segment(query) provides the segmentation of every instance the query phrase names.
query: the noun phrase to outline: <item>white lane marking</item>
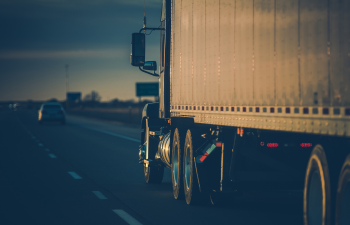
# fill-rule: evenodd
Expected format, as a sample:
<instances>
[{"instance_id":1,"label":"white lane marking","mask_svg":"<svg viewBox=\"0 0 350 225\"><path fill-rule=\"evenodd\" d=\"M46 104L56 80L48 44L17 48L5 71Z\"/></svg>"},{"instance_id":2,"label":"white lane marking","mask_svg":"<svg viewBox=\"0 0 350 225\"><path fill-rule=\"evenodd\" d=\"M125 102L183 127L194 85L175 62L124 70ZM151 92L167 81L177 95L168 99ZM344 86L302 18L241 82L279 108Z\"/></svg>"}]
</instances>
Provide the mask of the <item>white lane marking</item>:
<instances>
[{"instance_id":1,"label":"white lane marking","mask_svg":"<svg viewBox=\"0 0 350 225\"><path fill-rule=\"evenodd\" d=\"M106 197L99 191L92 191L96 196L98 198L102 200L107 199L107 197Z\"/></svg>"},{"instance_id":2,"label":"white lane marking","mask_svg":"<svg viewBox=\"0 0 350 225\"><path fill-rule=\"evenodd\" d=\"M78 126L88 129L99 132L111 135L117 137L132 141L139 143L140 143L140 140L132 138L122 135L106 131L94 128L88 127L89 126L78 125Z\"/></svg>"},{"instance_id":3,"label":"white lane marking","mask_svg":"<svg viewBox=\"0 0 350 225\"><path fill-rule=\"evenodd\" d=\"M52 158L58 158L53 154L47 154Z\"/></svg>"},{"instance_id":4,"label":"white lane marking","mask_svg":"<svg viewBox=\"0 0 350 225\"><path fill-rule=\"evenodd\" d=\"M114 212L127 222L130 225L143 225L135 219L126 212L124 210L120 210L116 209L112 211Z\"/></svg>"},{"instance_id":5,"label":"white lane marking","mask_svg":"<svg viewBox=\"0 0 350 225\"><path fill-rule=\"evenodd\" d=\"M72 172L67 172L75 179L82 179L82 177L81 177L77 174L76 173L71 171Z\"/></svg>"},{"instance_id":6,"label":"white lane marking","mask_svg":"<svg viewBox=\"0 0 350 225\"><path fill-rule=\"evenodd\" d=\"M38 146L43 147L43 144L39 143L38 142Z\"/></svg>"},{"instance_id":7,"label":"white lane marking","mask_svg":"<svg viewBox=\"0 0 350 225\"><path fill-rule=\"evenodd\" d=\"M46 148L45 151L50 151L50 150Z\"/></svg>"}]
</instances>

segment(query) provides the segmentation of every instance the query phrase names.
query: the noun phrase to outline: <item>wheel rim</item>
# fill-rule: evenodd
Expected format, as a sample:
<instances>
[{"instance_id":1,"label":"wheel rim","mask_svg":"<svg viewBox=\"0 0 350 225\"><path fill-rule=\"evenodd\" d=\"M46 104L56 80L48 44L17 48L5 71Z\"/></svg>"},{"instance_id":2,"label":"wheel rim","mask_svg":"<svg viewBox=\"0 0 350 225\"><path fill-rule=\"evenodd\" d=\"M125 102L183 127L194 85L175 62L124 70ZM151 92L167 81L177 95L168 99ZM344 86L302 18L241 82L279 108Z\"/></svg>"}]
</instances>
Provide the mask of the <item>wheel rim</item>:
<instances>
[{"instance_id":1,"label":"wheel rim","mask_svg":"<svg viewBox=\"0 0 350 225\"><path fill-rule=\"evenodd\" d=\"M174 150L174 157L173 161L174 167L174 172L173 177L174 175L174 181L176 185L178 181L178 165L179 167L178 162L179 164L178 159L178 146L176 143Z\"/></svg>"},{"instance_id":2,"label":"wheel rim","mask_svg":"<svg viewBox=\"0 0 350 225\"><path fill-rule=\"evenodd\" d=\"M186 186L188 190L190 185L191 168L191 161L190 150L190 146L187 146L186 151L185 164L185 174Z\"/></svg>"},{"instance_id":3,"label":"wheel rim","mask_svg":"<svg viewBox=\"0 0 350 225\"><path fill-rule=\"evenodd\" d=\"M350 224L350 216L349 212L350 208L350 182L348 181L344 187L343 196L341 200L341 212L340 216L341 216L340 221L341 223L339 224L343 225Z\"/></svg>"},{"instance_id":4,"label":"wheel rim","mask_svg":"<svg viewBox=\"0 0 350 225\"><path fill-rule=\"evenodd\" d=\"M308 225L317 225L322 224L323 218L323 203L322 184L320 174L317 170L312 176L310 180L309 190L308 199L308 204L307 208L308 216Z\"/></svg>"},{"instance_id":5,"label":"wheel rim","mask_svg":"<svg viewBox=\"0 0 350 225\"><path fill-rule=\"evenodd\" d=\"M144 140L145 150L145 158L147 159L149 157L148 154L148 146L147 142L149 141L147 139L148 135L147 137L148 131L148 130L146 127ZM147 175L148 172L148 164L144 164L146 169L145 171Z\"/></svg>"}]
</instances>

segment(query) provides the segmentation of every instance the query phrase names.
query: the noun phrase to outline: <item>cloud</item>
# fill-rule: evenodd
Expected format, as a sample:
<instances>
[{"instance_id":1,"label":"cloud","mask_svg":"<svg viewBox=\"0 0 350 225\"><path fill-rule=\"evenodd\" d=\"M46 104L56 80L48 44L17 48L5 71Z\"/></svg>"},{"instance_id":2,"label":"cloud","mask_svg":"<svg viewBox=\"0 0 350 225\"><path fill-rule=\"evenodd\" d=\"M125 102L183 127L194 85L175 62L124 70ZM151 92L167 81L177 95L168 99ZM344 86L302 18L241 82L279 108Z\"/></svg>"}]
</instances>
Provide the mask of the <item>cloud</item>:
<instances>
[{"instance_id":1,"label":"cloud","mask_svg":"<svg viewBox=\"0 0 350 225\"><path fill-rule=\"evenodd\" d=\"M107 59L115 58L119 59L127 57L125 50L111 49L102 49L98 50L83 50L49 51L16 51L0 52L0 59L76 59L97 58L109 58Z\"/></svg>"}]
</instances>

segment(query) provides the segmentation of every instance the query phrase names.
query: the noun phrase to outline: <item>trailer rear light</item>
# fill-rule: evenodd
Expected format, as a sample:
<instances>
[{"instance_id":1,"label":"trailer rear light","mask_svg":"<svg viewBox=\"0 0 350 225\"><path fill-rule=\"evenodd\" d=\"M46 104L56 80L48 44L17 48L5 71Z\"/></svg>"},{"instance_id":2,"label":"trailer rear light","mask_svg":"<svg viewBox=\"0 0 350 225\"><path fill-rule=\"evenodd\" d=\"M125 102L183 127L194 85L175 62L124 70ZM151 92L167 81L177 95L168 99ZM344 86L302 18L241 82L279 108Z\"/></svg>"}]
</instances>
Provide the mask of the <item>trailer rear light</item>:
<instances>
[{"instance_id":1,"label":"trailer rear light","mask_svg":"<svg viewBox=\"0 0 350 225\"><path fill-rule=\"evenodd\" d=\"M216 142L216 147L222 147L222 142Z\"/></svg>"},{"instance_id":2,"label":"trailer rear light","mask_svg":"<svg viewBox=\"0 0 350 225\"><path fill-rule=\"evenodd\" d=\"M267 143L267 145L265 146L272 148L280 146L278 144L278 143Z\"/></svg>"},{"instance_id":3,"label":"trailer rear light","mask_svg":"<svg viewBox=\"0 0 350 225\"><path fill-rule=\"evenodd\" d=\"M301 143L300 146L303 147L312 147L312 143Z\"/></svg>"},{"instance_id":4,"label":"trailer rear light","mask_svg":"<svg viewBox=\"0 0 350 225\"><path fill-rule=\"evenodd\" d=\"M203 162L209 154L206 152L205 151L204 155L201 156L199 160L199 161Z\"/></svg>"},{"instance_id":5,"label":"trailer rear light","mask_svg":"<svg viewBox=\"0 0 350 225\"><path fill-rule=\"evenodd\" d=\"M237 134L241 136L242 137L244 133L244 129L242 128L237 128Z\"/></svg>"}]
</instances>

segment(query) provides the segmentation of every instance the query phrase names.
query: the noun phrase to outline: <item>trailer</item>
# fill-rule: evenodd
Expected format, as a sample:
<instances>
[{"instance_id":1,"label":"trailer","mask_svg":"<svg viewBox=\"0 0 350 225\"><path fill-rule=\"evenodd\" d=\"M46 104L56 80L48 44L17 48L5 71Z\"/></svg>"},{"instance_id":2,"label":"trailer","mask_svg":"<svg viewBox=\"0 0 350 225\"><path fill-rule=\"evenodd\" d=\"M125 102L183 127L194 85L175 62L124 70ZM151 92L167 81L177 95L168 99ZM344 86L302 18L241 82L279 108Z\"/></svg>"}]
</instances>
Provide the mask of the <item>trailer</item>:
<instances>
[{"instance_id":1,"label":"trailer","mask_svg":"<svg viewBox=\"0 0 350 225\"><path fill-rule=\"evenodd\" d=\"M165 166L171 169L174 199L185 198L187 204L198 204L207 201L213 193L231 193L237 190L257 189L298 190L303 191L304 224L350 224L350 0L344 0L187 0L163 0L160 28L150 28L146 26L132 36L131 64L150 74L159 77L159 102L146 105L142 113L141 142L139 153L140 163L144 165L145 182L161 183ZM153 61L145 61L145 34L146 30L160 30L161 40L159 74L155 74L158 65Z\"/></svg>"}]
</instances>

